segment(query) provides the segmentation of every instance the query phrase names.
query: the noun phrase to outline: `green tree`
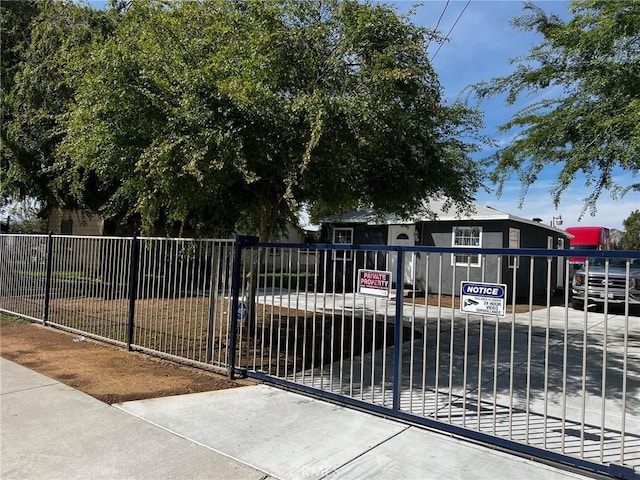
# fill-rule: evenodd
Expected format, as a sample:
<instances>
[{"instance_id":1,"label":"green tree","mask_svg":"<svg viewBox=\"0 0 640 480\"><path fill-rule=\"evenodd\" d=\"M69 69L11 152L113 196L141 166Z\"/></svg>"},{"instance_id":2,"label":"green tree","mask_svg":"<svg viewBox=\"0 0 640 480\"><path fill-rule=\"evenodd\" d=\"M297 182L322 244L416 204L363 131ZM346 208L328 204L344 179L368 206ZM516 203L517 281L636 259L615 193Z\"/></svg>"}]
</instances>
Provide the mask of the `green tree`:
<instances>
[{"instance_id":1,"label":"green tree","mask_svg":"<svg viewBox=\"0 0 640 480\"><path fill-rule=\"evenodd\" d=\"M421 208L425 198L445 195L461 205L470 202L481 183L481 175L468 155L475 150L480 118L478 112L460 104L444 105L438 80L427 57L425 42L430 32L411 23L388 6L354 0L253 2L220 0L184 1L148 1L131 2L113 36L93 50L67 125L67 135L56 155L60 173L84 202L94 194L106 198L101 214L141 222L147 232L160 225L182 225L200 232L244 230L268 239L283 223L292 219L304 203L315 216L362 206L406 216Z\"/></svg>"},{"instance_id":2,"label":"green tree","mask_svg":"<svg viewBox=\"0 0 640 480\"><path fill-rule=\"evenodd\" d=\"M505 181L517 174L523 187L522 202L530 185L536 181L541 171L549 165L559 165L561 169L551 188L552 197L557 207L564 190L577 178L584 178L588 192L582 213L595 213L598 200L604 190L609 189L614 197L640 190L640 182L626 187L617 183L613 175L615 169L620 167L632 177L636 176L640 168L640 51L637 44L640 34L640 1L573 0L570 5L572 19L565 21L529 3L525 7L530 13L514 20L512 25L523 30L538 32L544 40L531 49L527 56L511 61L517 65L512 74L473 86L480 97L506 93L507 104L512 104L529 94L543 97L521 110L499 129L505 132L514 129L517 135L514 141L494 154L495 169L491 177L501 189Z\"/></svg>"},{"instance_id":3,"label":"green tree","mask_svg":"<svg viewBox=\"0 0 640 480\"><path fill-rule=\"evenodd\" d=\"M623 221L624 229L622 240L622 247L626 250L640 250L640 210L635 210L630 214L628 218Z\"/></svg>"},{"instance_id":4,"label":"green tree","mask_svg":"<svg viewBox=\"0 0 640 480\"><path fill-rule=\"evenodd\" d=\"M9 196L6 176L11 159L20 154L22 150L9 139L7 127L12 123L14 117L11 105L10 95L14 87L14 77L29 45L32 21L38 14L38 4L34 1L25 1L23 2L5 2L0 5L0 55L1 59L0 74L0 100L1 104L0 117L0 207L9 202Z\"/></svg>"},{"instance_id":5,"label":"green tree","mask_svg":"<svg viewBox=\"0 0 640 480\"><path fill-rule=\"evenodd\" d=\"M114 28L117 17L112 11L98 10L76 3L57 0L45 0L37 2L3 2L2 102L3 106L2 137L2 162L0 170L1 196L5 203L36 198L44 208L60 204L75 206L74 199L59 173L60 165L56 163L56 149L65 134L64 123L76 89L83 73L82 60L93 42L99 41Z\"/></svg>"}]
</instances>

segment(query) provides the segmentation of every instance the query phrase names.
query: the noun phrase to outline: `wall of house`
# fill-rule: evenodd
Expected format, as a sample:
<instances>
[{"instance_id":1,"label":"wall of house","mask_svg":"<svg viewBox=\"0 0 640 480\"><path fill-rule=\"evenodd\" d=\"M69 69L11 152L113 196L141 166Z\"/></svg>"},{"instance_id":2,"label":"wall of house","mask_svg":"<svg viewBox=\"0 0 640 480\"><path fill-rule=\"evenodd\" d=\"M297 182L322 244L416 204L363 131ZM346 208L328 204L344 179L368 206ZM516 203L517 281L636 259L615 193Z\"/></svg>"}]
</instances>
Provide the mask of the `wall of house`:
<instances>
[{"instance_id":1,"label":"wall of house","mask_svg":"<svg viewBox=\"0 0 640 480\"><path fill-rule=\"evenodd\" d=\"M77 211L58 209L53 209L47 219L48 230L55 234L90 236L99 236L103 235L104 227L104 221L100 216L96 215L91 216Z\"/></svg>"},{"instance_id":2,"label":"wall of house","mask_svg":"<svg viewBox=\"0 0 640 480\"><path fill-rule=\"evenodd\" d=\"M349 252L344 254L338 251L335 255L330 252L322 255L318 262L319 266L318 287L323 290L330 291L353 291L353 282L358 269L386 269L387 261L385 252ZM333 231L334 227L343 228L353 228L353 244L368 245L386 245L388 233L387 225L369 226L362 224L341 224L337 225L323 224L320 236L320 243L332 244L333 239Z\"/></svg>"},{"instance_id":3,"label":"wall of house","mask_svg":"<svg viewBox=\"0 0 640 480\"><path fill-rule=\"evenodd\" d=\"M531 279L531 257L521 258L516 274L517 288L517 299L528 299L530 285L533 281L533 295L539 298L546 296L548 280L553 290L564 289L564 279L562 267L564 262L564 258L552 257L549 262L546 257L534 257L533 261L534 269L534 275ZM527 249L560 249L561 240L564 239L564 249L569 249L569 242L563 234L555 232L546 228L538 227L534 225L512 222L507 225L506 235L508 236L508 227L520 229L520 248ZM503 275L513 276L513 271L507 264L503 271ZM560 263L561 269L557 268Z\"/></svg>"},{"instance_id":4,"label":"wall of house","mask_svg":"<svg viewBox=\"0 0 640 480\"><path fill-rule=\"evenodd\" d=\"M452 253L437 253L417 252L406 257L412 260L416 283L407 287L426 293L459 294L461 280L494 283L503 283L507 285L509 302L514 294L519 301L528 300L532 280L534 297L544 297L547 293L547 268L550 268L551 285L555 286L564 279L558 276L558 258L552 258L550 264L545 257L534 257L534 275L532 279L530 257L523 257L516 261L508 256L500 256L500 263L497 255L487 255L483 266L452 266ZM424 222L417 224L418 245L422 246L452 248L453 228L457 226L477 226L482 228L482 248L510 248L510 229L519 230L519 248L534 249L546 249L551 236L551 246L557 248L559 239L565 237L546 228L515 221L498 220L477 222L478 221L462 221L455 222ZM381 252L356 252L345 260L342 255L322 262L320 276L327 289L342 289L345 282L352 282L354 272L359 268L385 269L388 262L388 254ZM322 225L321 242L332 243L333 227L353 228L353 244L386 245L388 229L386 225L371 226L360 224L341 224L337 225ZM346 285L348 291L351 285Z\"/></svg>"},{"instance_id":5,"label":"wall of house","mask_svg":"<svg viewBox=\"0 0 640 480\"><path fill-rule=\"evenodd\" d=\"M416 289L431 293L438 292L459 295L460 280L494 283L503 283L507 285L510 301L514 293L518 300L528 299L532 280L534 296L541 297L547 294L547 268L550 268L551 285L555 287L563 282L558 276L558 258L552 258L550 264L545 257L533 257L535 275L531 278L531 257L523 257L515 261L507 256L502 256L499 264L497 255L486 256L484 267L452 266L452 254L444 253L442 257L443 268L441 273L433 264L438 265L440 255L430 255L428 262L425 254L421 255L416 267ZM426 222L419 225L420 245L439 247L452 247L453 226L477 226L482 228L482 248L510 248L509 239L510 229L519 230L519 248L528 249L546 249L551 236L551 246L557 248L559 239L564 237L547 229L524 223L500 220L477 222L468 221L452 222ZM565 249L569 243L565 241Z\"/></svg>"}]
</instances>

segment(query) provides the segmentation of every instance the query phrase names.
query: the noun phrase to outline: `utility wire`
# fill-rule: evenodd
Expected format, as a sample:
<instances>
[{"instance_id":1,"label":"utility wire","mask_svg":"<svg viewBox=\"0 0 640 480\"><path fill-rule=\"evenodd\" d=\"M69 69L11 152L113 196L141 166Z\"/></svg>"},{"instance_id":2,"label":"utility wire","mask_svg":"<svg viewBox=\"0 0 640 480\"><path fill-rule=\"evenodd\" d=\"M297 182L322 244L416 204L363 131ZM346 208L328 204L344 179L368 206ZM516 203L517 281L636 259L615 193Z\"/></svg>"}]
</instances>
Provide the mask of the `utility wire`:
<instances>
[{"instance_id":1,"label":"utility wire","mask_svg":"<svg viewBox=\"0 0 640 480\"><path fill-rule=\"evenodd\" d=\"M442 43L441 43L431 59L431 61L433 61L437 55L445 41L448 40L450 35L460 19L463 14L471 2L471 0L468 0L464 7L461 11L451 28L445 37Z\"/></svg>"},{"instance_id":2,"label":"utility wire","mask_svg":"<svg viewBox=\"0 0 640 480\"><path fill-rule=\"evenodd\" d=\"M436 25L433 32L437 32L444 15L451 0L447 0L447 1L441 13ZM427 51L429 47L433 37L430 37L428 42L427 45L426 49Z\"/></svg>"}]
</instances>

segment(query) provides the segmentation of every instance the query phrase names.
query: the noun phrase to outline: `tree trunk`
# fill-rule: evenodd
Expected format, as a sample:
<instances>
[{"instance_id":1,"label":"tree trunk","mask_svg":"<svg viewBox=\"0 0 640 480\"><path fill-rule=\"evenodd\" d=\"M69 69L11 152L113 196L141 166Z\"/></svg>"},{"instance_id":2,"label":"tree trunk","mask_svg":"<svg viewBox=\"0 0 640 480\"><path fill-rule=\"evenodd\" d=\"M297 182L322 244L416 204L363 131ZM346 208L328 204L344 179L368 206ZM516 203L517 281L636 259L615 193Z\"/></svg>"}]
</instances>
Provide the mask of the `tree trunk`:
<instances>
[{"instance_id":1,"label":"tree trunk","mask_svg":"<svg viewBox=\"0 0 640 480\"><path fill-rule=\"evenodd\" d=\"M259 283L259 273L267 263L266 255L260 255L261 250L258 250L251 260L251 266L246 280L248 288L247 289L248 313L247 322L248 336L252 337L257 334L256 328L257 314L256 306ZM263 205L261 209L261 214L259 240L261 242L269 242L273 233L275 227L278 210L282 197L278 196L274 203L269 205Z\"/></svg>"}]
</instances>

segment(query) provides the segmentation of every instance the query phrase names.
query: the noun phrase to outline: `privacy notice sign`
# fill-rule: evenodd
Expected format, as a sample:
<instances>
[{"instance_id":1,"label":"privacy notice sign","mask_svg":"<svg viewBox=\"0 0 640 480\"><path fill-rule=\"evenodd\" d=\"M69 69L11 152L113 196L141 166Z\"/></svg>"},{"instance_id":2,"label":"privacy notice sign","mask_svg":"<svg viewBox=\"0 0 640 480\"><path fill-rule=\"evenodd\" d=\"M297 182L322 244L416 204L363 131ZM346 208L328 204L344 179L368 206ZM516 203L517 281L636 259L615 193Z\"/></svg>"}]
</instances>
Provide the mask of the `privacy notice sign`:
<instances>
[{"instance_id":1,"label":"privacy notice sign","mask_svg":"<svg viewBox=\"0 0 640 480\"><path fill-rule=\"evenodd\" d=\"M497 316L502 317L506 316L506 300L507 288L505 284L496 284L472 282L468 282L462 281L461 286L460 309L462 313Z\"/></svg>"},{"instance_id":2,"label":"privacy notice sign","mask_svg":"<svg viewBox=\"0 0 640 480\"><path fill-rule=\"evenodd\" d=\"M388 271L384 271L360 269L358 271L358 277L357 294L359 295L371 297L388 299L391 295L392 273Z\"/></svg>"}]
</instances>

